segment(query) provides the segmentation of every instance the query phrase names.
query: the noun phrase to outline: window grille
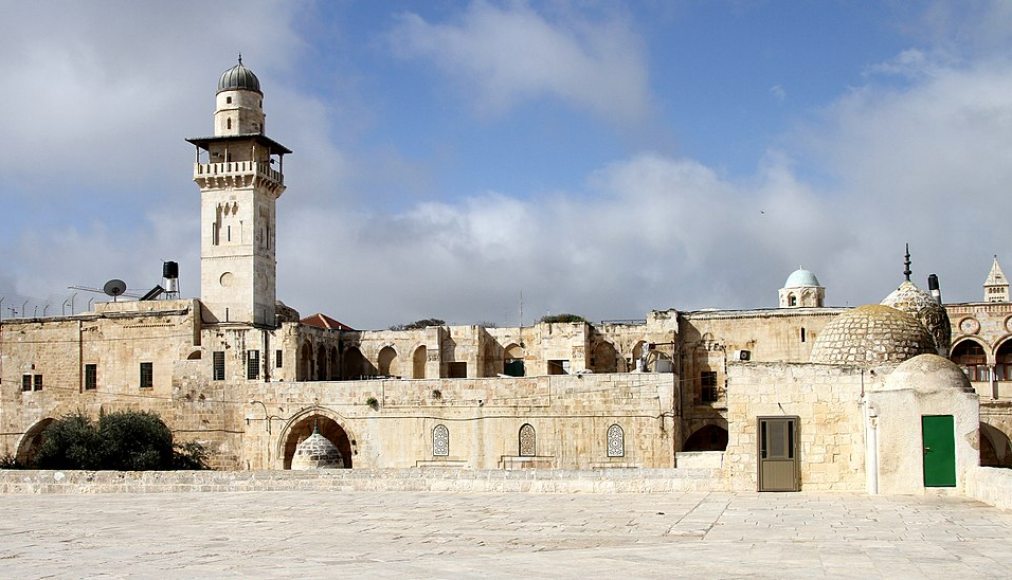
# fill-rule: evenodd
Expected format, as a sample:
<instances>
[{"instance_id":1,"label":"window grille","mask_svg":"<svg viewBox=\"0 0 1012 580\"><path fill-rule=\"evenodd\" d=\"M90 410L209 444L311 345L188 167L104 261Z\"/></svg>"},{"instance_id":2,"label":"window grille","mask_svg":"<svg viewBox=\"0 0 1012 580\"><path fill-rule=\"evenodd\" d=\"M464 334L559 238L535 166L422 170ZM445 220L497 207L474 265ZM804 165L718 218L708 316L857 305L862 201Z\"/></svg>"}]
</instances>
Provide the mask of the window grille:
<instances>
[{"instance_id":1,"label":"window grille","mask_svg":"<svg viewBox=\"0 0 1012 580\"><path fill-rule=\"evenodd\" d=\"M607 435L607 453L608 457L624 457L624 431L619 425L613 424L608 428Z\"/></svg>"},{"instance_id":2,"label":"window grille","mask_svg":"<svg viewBox=\"0 0 1012 580\"><path fill-rule=\"evenodd\" d=\"M260 352L256 350L249 350L247 353L247 379L253 380L259 378Z\"/></svg>"},{"instance_id":3,"label":"window grille","mask_svg":"<svg viewBox=\"0 0 1012 580\"><path fill-rule=\"evenodd\" d=\"M432 434L433 456L449 456L449 435L448 428L444 425L441 424L434 427Z\"/></svg>"},{"instance_id":4,"label":"window grille","mask_svg":"<svg viewBox=\"0 0 1012 580\"><path fill-rule=\"evenodd\" d=\"M140 365L140 388L153 388L153 363L149 362L142 362Z\"/></svg>"},{"instance_id":5,"label":"window grille","mask_svg":"<svg viewBox=\"0 0 1012 580\"><path fill-rule=\"evenodd\" d=\"M519 456L524 457L532 457L536 456L536 433L534 427L529 424L525 424L520 428L519 435Z\"/></svg>"},{"instance_id":6,"label":"window grille","mask_svg":"<svg viewBox=\"0 0 1012 580\"><path fill-rule=\"evenodd\" d=\"M701 374L701 398L702 402L715 402L718 400L717 381L717 373L713 371L703 371Z\"/></svg>"},{"instance_id":7,"label":"window grille","mask_svg":"<svg viewBox=\"0 0 1012 580\"><path fill-rule=\"evenodd\" d=\"M24 374L22 378L22 391L26 392L30 392L32 389L32 375L28 374Z\"/></svg>"},{"instance_id":8,"label":"window grille","mask_svg":"<svg viewBox=\"0 0 1012 580\"><path fill-rule=\"evenodd\" d=\"M85 364L85 382L84 386L85 390L97 390L97 364Z\"/></svg>"},{"instance_id":9,"label":"window grille","mask_svg":"<svg viewBox=\"0 0 1012 580\"><path fill-rule=\"evenodd\" d=\"M220 381L225 379L225 351L214 351L212 354L213 380Z\"/></svg>"},{"instance_id":10,"label":"window grille","mask_svg":"<svg viewBox=\"0 0 1012 580\"><path fill-rule=\"evenodd\" d=\"M35 391L39 391L43 390L43 375L33 375L34 382L33 386Z\"/></svg>"}]
</instances>

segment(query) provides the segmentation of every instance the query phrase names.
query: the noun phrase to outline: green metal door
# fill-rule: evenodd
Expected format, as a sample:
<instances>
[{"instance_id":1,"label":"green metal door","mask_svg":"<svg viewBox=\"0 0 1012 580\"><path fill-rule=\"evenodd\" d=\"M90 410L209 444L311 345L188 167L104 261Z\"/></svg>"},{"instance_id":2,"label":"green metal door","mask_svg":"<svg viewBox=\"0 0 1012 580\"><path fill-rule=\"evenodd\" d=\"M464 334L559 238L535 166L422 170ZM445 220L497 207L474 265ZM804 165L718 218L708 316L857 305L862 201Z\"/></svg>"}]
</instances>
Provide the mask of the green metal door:
<instances>
[{"instance_id":1,"label":"green metal door","mask_svg":"<svg viewBox=\"0 0 1012 580\"><path fill-rule=\"evenodd\" d=\"M954 418L950 415L940 415L938 416L922 416L923 465L924 487L955 487L956 481Z\"/></svg>"}]
</instances>

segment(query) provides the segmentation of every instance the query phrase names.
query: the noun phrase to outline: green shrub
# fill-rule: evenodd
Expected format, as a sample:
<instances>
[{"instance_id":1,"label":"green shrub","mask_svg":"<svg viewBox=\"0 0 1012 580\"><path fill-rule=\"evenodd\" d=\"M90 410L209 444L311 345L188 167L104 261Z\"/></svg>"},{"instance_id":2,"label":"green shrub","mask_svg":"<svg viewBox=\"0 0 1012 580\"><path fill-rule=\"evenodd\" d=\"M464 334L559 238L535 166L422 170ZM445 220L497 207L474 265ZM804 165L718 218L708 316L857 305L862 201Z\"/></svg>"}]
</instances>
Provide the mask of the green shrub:
<instances>
[{"instance_id":1,"label":"green shrub","mask_svg":"<svg viewBox=\"0 0 1012 580\"><path fill-rule=\"evenodd\" d=\"M585 318L579 315L564 313L563 314L549 315L544 316L540 319L539 323L571 323L588 322Z\"/></svg>"},{"instance_id":2,"label":"green shrub","mask_svg":"<svg viewBox=\"0 0 1012 580\"><path fill-rule=\"evenodd\" d=\"M33 467L41 469L118 470L129 471L187 469L207 469L207 452L197 441L174 446L171 432L158 415L148 412L122 411L102 415L97 424L82 413L69 414L52 422L43 433L42 440Z\"/></svg>"}]
</instances>

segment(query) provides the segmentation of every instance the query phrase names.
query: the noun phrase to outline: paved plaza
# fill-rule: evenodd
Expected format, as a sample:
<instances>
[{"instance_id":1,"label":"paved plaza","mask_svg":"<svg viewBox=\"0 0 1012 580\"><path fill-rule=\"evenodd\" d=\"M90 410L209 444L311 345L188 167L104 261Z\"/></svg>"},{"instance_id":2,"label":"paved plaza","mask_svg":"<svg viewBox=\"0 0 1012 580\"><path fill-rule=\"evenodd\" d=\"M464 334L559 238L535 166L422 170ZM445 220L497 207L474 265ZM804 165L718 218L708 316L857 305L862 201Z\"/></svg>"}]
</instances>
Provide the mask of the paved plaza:
<instances>
[{"instance_id":1,"label":"paved plaza","mask_svg":"<svg viewBox=\"0 0 1012 580\"><path fill-rule=\"evenodd\" d=\"M904 577L959 578L1012 576L1012 514L974 501L952 497L873 497L850 495L718 493L596 494L499 494L392 492L271 492L0 496L0 578L68 577L281 577L300 578L341 577L454 578L468 577L589 578L660 577L718 578L787 577Z\"/></svg>"}]
</instances>

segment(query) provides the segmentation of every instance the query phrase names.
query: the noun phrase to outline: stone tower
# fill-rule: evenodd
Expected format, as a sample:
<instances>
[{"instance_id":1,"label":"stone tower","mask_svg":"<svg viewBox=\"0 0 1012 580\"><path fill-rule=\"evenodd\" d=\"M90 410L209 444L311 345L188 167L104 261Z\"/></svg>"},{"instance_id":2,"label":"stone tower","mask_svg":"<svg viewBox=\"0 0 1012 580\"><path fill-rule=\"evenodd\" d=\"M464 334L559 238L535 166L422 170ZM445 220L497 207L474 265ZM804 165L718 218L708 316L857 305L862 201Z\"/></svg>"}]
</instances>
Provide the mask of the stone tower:
<instances>
[{"instance_id":1,"label":"stone tower","mask_svg":"<svg viewBox=\"0 0 1012 580\"><path fill-rule=\"evenodd\" d=\"M259 80L250 69L244 66L240 55L239 63L221 75L217 88L213 137L186 139L197 147L194 179L201 191L201 300L209 316L208 322L252 324L275 327L276 275L275 241L276 229L276 201L284 191L283 158L290 150L264 135L265 119Z\"/></svg>"},{"instance_id":2,"label":"stone tower","mask_svg":"<svg viewBox=\"0 0 1012 580\"><path fill-rule=\"evenodd\" d=\"M1009 302L1009 283L1002 271L995 254L992 267L988 276L984 284L984 302Z\"/></svg>"},{"instance_id":3,"label":"stone tower","mask_svg":"<svg viewBox=\"0 0 1012 580\"><path fill-rule=\"evenodd\" d=\"M779 291L779 308L824 307L825 291L814 274L807 270L800 268L790 275L783 286Z\"/></svg>"}]
</instances>

